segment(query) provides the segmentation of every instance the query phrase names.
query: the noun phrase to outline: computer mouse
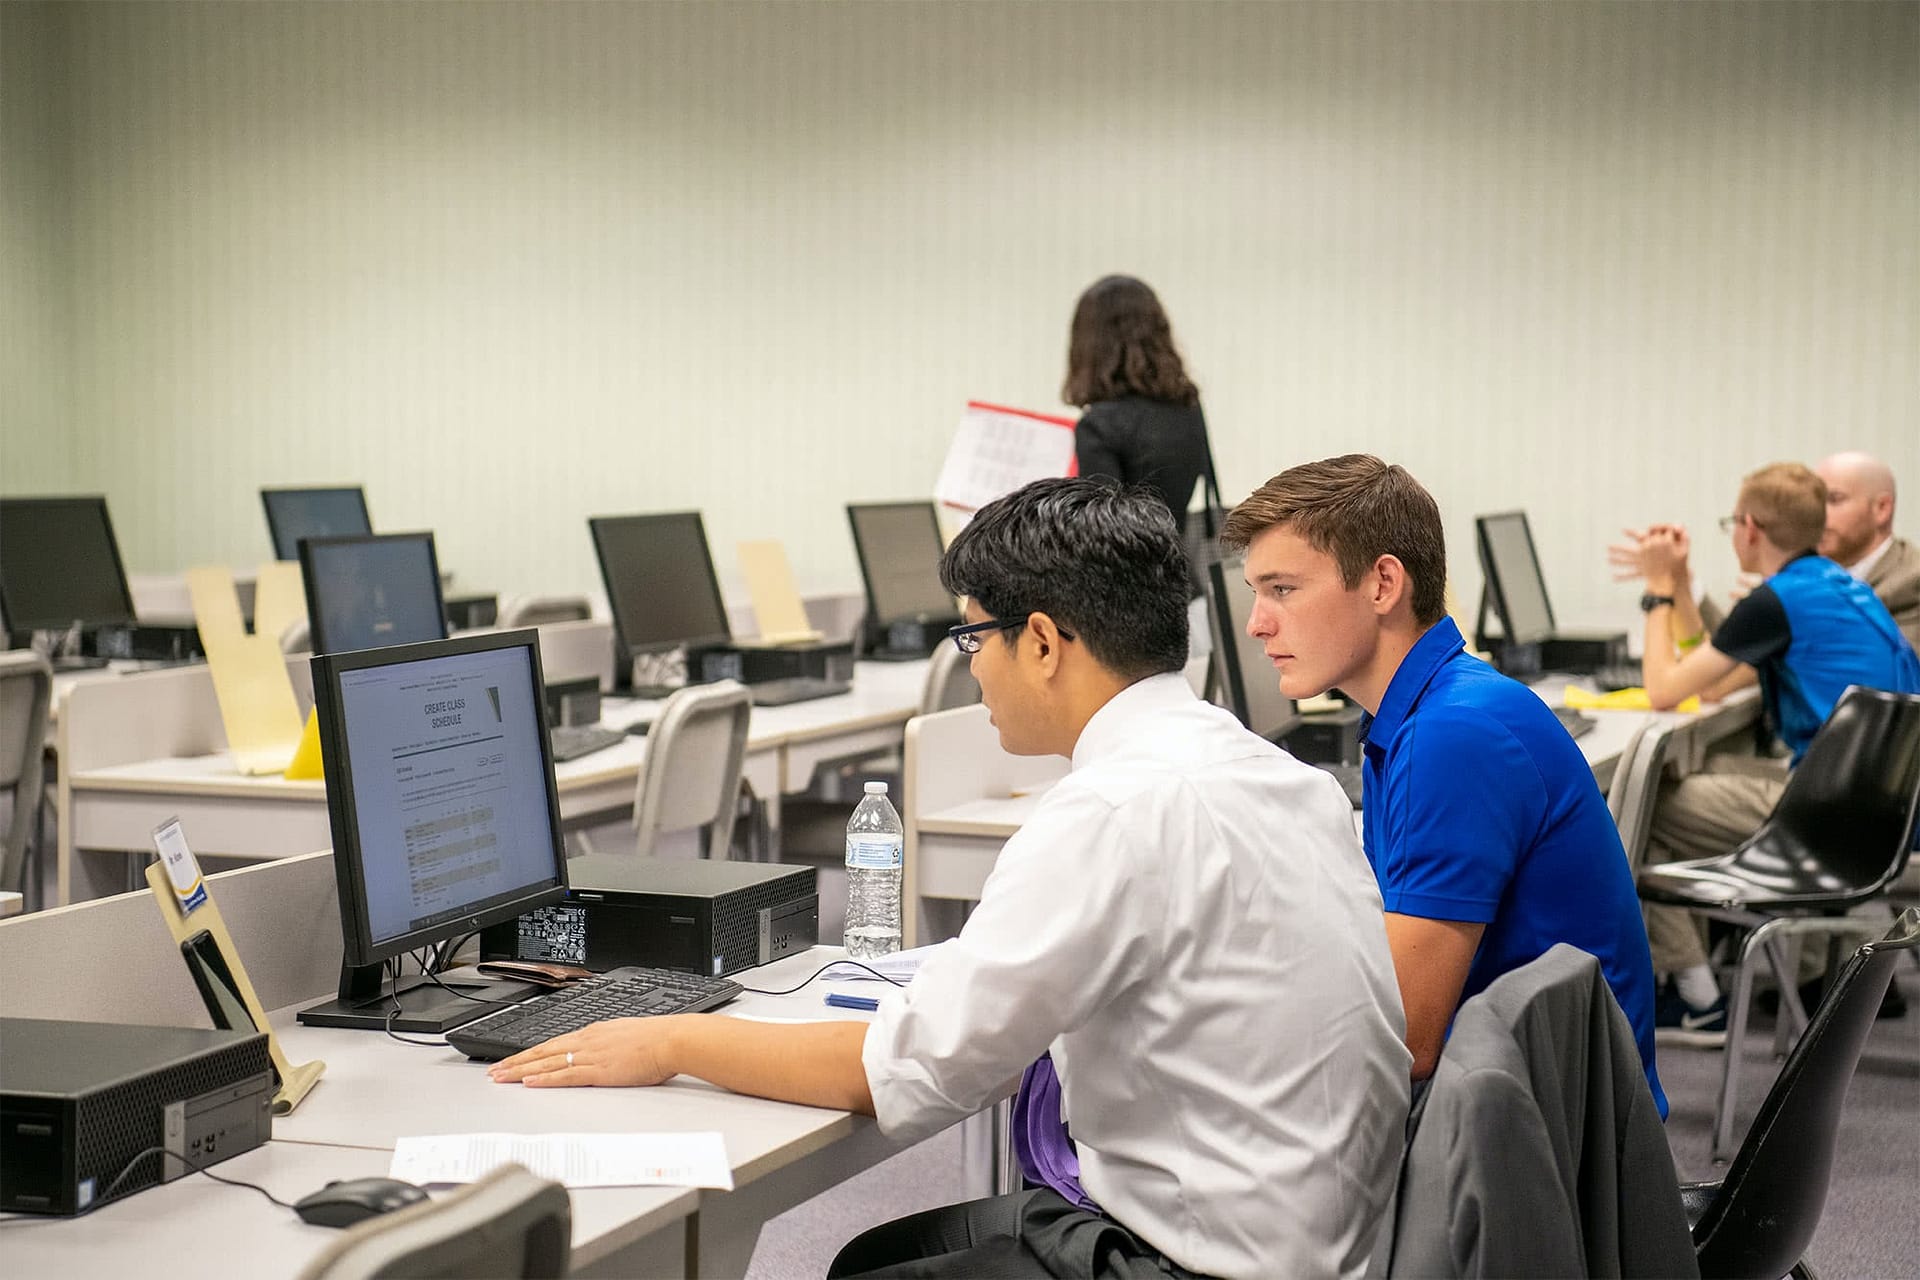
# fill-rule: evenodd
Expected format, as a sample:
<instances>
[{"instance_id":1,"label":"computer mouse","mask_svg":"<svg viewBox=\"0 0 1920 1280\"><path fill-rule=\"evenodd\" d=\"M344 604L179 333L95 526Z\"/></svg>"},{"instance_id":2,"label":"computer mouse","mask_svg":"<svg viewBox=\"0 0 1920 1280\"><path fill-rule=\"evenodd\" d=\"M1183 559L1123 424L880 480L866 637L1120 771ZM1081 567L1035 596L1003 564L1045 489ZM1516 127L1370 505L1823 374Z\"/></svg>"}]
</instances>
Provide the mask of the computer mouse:
<instances>
[{"instance_id":1,"label":"computer mouse","mask_svg":"<svg viewBox=\"0 0 1920 1280\"><path fill-rule=\"evenodd\" d=\"M371 1217L396 1210L429 1198L425 1190L411 1183L383 1177L369 1177L333 1182L297 1201L294 1208L300 1218L310 1224L345 1228Z\"/></svg>"},{"instance_id":2,"label":"computer mouse","mask_svg":"<svg viewBox=\"0 0 1920 1280\"><path fill-rule=\"evenodd\" d=\"M643 736L647 734L651 726L651 720L637 720L628 724L625 731L628 735L637 736Z\"/></svg>"}]
</instances>

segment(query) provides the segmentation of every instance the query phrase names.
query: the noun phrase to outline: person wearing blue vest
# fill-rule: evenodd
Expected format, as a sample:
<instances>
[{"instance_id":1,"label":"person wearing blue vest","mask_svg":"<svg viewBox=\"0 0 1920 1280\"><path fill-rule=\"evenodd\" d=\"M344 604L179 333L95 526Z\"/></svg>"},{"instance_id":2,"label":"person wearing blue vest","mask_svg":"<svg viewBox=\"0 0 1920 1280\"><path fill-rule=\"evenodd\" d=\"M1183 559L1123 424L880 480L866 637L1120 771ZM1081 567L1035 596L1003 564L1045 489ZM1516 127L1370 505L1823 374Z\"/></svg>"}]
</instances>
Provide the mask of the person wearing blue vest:
<instances>
[{"instance_id":1,"label":"person wearing blue vest","mask_svg":"<svg viewBox=\"0 0 1920 1280\"><path fill-rule=\"evenodd\" d=\"M1645 649L1643 679L1653 707L1665 710L1696 694L1711 700L1759 682L1769 725L1796 765L1842 692L1851 684L1898 692L1920 692L1920 660L1873 589L1816 552L1827 520L1828 488L1817 474L1799 463L1775 463L1745 477L1732 514L1721 520L1742 570L1764 578L1708 637L1694 600L1688 531L1674 523L1627 531L1631 542L1610 549L1614 565L1644 579ZM1785 776L1707 772L1662 784L1645 857L1651 863L1716 856L1751 835L1771 813L1785 787ZM1655 970L1670 977L1659 998L1655 1017L1661 1040L1711 1047L1725 1043L1726 1012L1695 917L1677 908L1649 907L1646 914Z\"/></svg>"},{"instance_id":2,"label":"person wearing blue vest","mask_svg":"<svg viewBox=\"0 0 1920 1280\"><path fill-rule=\"evenodd\" d=\"M1433 1074L1459 1004L1563 941L1595 956L1633 1031L1654 1101L1664 1118L1667 1105L1654 1065L1652 974L1644 925L1618 832L1583 754L1540 696L1466 652L1461 632L1445 611L1445 531L1434 498L1403 468L1357 453L1295 467L1268 481L1231 512L1222 530L1222 547L1245 550L1244 573L1256 597L1247 632L1262 641L1284 695L1302 699L1336 688L1363 708L1364 849L1380 887L1416 1081Z\"/></svg>"}]
</instances>

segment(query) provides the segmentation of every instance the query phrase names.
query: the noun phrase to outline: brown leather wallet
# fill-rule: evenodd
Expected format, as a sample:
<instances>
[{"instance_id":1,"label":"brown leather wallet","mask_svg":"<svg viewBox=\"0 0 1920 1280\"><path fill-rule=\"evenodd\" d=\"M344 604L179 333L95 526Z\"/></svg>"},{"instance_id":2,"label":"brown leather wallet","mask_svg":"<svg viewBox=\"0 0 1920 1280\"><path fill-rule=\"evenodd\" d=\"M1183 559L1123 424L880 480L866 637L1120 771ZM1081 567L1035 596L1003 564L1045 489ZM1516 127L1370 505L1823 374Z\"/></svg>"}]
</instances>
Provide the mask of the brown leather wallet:
<instances>
[{"instance_id":1,"label":"brown leather wallet","mask_svg":"<svg viewBox=\"0 0 1920 1280\"><path fill-rule=\"evenodd\" d=\"M494 960L480 962L476 967L478 973L488 976L516 979L550 987L561 987L582 979L593 976L591 971L581 966L555 962L520 960Z\"/></svg>"}]
</instances>

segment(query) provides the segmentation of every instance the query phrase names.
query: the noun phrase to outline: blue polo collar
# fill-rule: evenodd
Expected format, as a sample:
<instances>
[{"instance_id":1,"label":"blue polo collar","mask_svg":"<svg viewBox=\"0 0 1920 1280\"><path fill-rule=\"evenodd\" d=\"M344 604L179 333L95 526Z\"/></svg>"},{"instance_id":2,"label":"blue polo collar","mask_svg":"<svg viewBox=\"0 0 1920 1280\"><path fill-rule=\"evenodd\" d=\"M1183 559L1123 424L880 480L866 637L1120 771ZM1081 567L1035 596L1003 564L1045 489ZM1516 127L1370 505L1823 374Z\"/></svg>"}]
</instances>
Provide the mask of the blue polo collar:
<instances>
[{"instance_id":1,"label":"blue polo collar","mask_svg":"<svg viewBox=\"0 0 1920 1280\"><path fill-rule=\"evenodd\" d=\"M1439 670L1465 647L1463 637L1451 617L1444 616L1422 635L1408 652L1389 683L1377 713L1362 718L1358 731L1364 744L1383 753L1391 747L1394 738Z\"/></svg>"}]
</instances>

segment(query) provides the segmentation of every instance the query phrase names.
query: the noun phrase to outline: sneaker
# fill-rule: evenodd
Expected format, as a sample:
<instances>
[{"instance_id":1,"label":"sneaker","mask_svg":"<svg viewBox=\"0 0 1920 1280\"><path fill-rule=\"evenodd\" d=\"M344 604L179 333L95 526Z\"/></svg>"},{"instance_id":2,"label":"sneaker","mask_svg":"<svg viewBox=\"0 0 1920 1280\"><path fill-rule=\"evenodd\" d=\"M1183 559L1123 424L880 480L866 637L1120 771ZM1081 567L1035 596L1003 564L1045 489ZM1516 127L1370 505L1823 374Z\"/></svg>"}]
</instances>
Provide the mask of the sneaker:
<instances>
[{"instance_id":1,"label":"sneaker","mask_svg":"<svg viewBox=\"0 0 1920 1280\"><path fill-rule=\"evenodd\" d=\"M1690 1005L1682 998L1672 983L1662 987L1656 998L1655 1017L1655 1037L1657 1042L1708 1048L1723 1047L1726 1041L1727 1021L1727 1003L1724 995L1718 996L1710 1006L1701 1009Z\"/></svg>"}]
</instances>

